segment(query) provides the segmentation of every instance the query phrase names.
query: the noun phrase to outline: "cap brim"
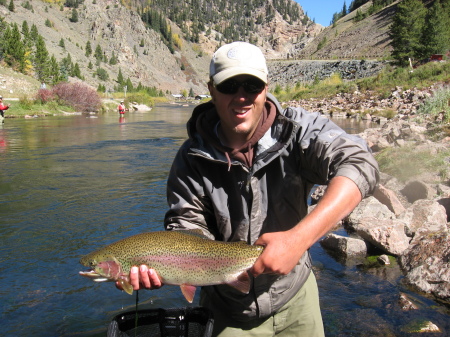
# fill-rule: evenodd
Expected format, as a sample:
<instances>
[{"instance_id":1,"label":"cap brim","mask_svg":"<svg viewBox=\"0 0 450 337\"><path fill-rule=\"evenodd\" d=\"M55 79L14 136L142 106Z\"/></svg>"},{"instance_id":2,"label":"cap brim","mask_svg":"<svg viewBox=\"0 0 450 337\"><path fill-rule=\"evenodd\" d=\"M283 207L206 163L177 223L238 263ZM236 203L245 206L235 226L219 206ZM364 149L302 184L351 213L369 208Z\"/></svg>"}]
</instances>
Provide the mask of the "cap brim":
<instances>
[{"instance_id":1,"label":"cap brim","mask_svg":"<svg viewBox=\"0 0 450 337\"><path fill-rule=\"evenodd\" d=\"M258 78L267 84L267 80L268 76L265 72L256 70L257 69L252 69L248 67L233 67L224 70L218 73L213 76L213 80L215 84L219 84L224 81L235 76L242 75L250 75Z\"/></svg>"}]
</instances>

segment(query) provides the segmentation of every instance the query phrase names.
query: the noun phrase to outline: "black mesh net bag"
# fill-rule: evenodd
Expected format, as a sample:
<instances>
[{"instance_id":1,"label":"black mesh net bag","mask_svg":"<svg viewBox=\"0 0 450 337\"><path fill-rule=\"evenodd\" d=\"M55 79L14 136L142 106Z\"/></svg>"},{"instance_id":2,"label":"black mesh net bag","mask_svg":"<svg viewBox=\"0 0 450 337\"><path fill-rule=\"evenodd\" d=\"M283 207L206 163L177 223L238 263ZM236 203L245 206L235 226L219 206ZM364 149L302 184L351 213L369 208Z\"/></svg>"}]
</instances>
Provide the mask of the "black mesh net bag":
<instances>
[{"instance_id":1,"label":"black mesh net bag","mask_svg":"<svg viewBox=\"0 0 450 337\"><path fill-rule=\"evenodd\" d=\"M157 337L161 336L174 337L206 337L211 336L214 321L211 311L206 308L201 307L185 308L137 310L137 322L136 319L136 311L128 311L115 316L109 325L107 333L107 337L142 337L146 336Z\"/></svg>"}]
</instances>

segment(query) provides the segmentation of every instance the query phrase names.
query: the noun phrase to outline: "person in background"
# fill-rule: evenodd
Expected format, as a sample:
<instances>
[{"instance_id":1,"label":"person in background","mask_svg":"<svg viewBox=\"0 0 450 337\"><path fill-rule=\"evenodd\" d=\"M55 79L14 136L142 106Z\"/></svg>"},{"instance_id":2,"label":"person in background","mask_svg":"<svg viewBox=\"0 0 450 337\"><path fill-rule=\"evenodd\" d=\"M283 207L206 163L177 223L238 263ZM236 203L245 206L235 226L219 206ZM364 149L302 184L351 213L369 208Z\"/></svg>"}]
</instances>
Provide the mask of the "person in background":
<instances>
[{"instance_id":1,"label":"person in background","mask_svg":"<svg viewBox=\"0 0 450 337\"><path fill-rule=\"evenodd\" d=\"M210 79L208 86L212 100L196 107L187 125L189 138L178 151L169 174L167 185L167 198L169 206L164 223L166 230L201 229L206 237L222 241L241 241L266 247L250 271L252 286L249 294L243 294L228 285L208 286L202 288L199 304L212 310L214 315L214 336L300 336L309 337L324 336L317 283L313 273L309 248L353 210L363 198L372 193L379 179L378 165L364 141L357 136L348 134L328 119L317 113L309 112L301 108L284 108L268 91L268 71L264 56L258 47L244 42L235 42L221 47L214 53L210 65ZM134 289L154 289L163 286L157 271L143 265L131 267L130 277ZM326 192L312 211L308 213L308 197L314 184L327 184Z\"/></svg>"},{"instance_id":2,"label":"person in background","mask_svg":"<svg viewBox=\"0 0 450 337\"><path fill-rule=\"evenodd\" d=\"M118 111L121 117L122 116L123 116L128 109L126 109L124 102L125 101L121 101L119 105L118 106Z\"/></svg>"},{"instance_id":3,"label":"person in background","mask_svg":"<svg viewBox=\"0 0 450 337\"><path fill-rule=\"evenodd\" d=\"M6 106L3 102L3 98L4 97L0 96L0 113L2 118L2 122L4 122L4 111L9 109L10 105L11 104L6 104Z\"/></svg>"}]
</instances>

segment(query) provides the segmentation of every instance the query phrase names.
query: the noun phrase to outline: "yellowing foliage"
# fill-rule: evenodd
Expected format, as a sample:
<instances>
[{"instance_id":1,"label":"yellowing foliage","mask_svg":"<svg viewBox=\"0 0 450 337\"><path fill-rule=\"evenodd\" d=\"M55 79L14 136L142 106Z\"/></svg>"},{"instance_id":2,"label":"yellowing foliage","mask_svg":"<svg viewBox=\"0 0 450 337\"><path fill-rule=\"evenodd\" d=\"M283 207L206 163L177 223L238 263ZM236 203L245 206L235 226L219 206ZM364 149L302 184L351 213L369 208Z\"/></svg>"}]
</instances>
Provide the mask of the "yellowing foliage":
<instances>
[{"instance_id":1,"label":"yellowing foliage","mask_svg":"<svg viewBox=\"0 0 450 337\"><path fill-rule=\"evenodd\" d=\"M173 33L172 38L174 45L181 49L182 45L182 41L179 35L178 34L174 34Z\"/></svg>"}]
</instances>

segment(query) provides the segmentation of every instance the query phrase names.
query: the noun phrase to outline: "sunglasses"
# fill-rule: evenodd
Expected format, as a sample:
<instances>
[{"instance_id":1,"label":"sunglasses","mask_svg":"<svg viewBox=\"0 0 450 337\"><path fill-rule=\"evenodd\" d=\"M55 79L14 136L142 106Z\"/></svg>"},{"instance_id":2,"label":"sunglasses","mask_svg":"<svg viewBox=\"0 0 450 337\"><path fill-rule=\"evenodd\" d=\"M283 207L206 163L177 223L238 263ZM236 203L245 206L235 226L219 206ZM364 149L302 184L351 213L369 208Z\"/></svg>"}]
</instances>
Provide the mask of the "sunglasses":
<instances>
[{"instance_id":1,"label":"sunglasses","mask_svg":"<svg viewBox=\"0 0 450 337\"><path fill-rule=\"evenodd\" d=\"M217 85L213 84L216 90L223 94L236 94L241 86L243 87L246 93L251 94L257 94L263 91L266 85L262 80L253 77L240 82L232 78L225 81Z\"/></svg>"}]
</instances>

